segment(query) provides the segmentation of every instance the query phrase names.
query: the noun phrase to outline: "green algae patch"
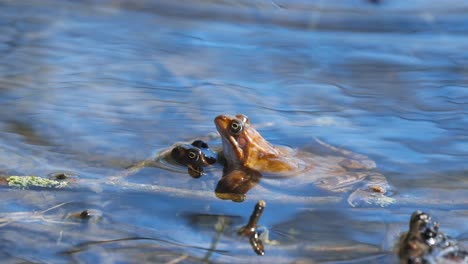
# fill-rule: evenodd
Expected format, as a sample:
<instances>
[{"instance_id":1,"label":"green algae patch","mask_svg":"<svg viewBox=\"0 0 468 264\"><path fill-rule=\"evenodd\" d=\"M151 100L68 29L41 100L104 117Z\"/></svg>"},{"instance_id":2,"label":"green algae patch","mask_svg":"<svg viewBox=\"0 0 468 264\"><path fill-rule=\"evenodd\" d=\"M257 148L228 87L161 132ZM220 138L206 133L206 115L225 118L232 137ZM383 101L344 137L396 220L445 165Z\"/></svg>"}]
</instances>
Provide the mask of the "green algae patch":
<instances>
[{"instance_id":1,"label":"green algae patch","mask_svg":"<svg viewBox=\"0 0 468 264\"><path fill-rule=\"evenodd\" d=\"M15 187L23 189L30 187L56 188L61 188L66 187L68 183L63 181L58 181L40 177L36 176L10 176L6 179L8 183L8 186L13 187Z\"/></svg>"}]
</instances>

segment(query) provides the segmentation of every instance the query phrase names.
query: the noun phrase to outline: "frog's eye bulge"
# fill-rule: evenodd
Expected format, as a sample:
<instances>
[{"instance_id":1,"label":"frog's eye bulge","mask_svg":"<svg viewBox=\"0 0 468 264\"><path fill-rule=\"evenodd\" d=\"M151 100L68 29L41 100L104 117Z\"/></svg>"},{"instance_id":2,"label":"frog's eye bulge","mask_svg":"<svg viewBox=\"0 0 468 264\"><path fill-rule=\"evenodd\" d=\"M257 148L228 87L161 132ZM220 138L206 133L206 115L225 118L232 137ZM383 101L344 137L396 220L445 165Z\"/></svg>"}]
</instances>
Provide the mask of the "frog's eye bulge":
<instances>
[{"instance_id":1,"label":"frog's eye bulge","mask_svg":"<svg viewBox=\"0 0 468 264\"><path fill-rule=\"evenodd\" d=\"M191 145L195 147L202 148L209 148L208 144L205 142L201 140L195 140Z\"/></svg>"},{"instance_id":2,"label":"frog's eye bulge","mask_svg":"<svg viewBox=\"0 0 468 264\"><path fill-rule=\"evenodd\" d=\"M237 117L240 121L241 120L242 123L246 124L250 124L250 120L249 119L246 115L242 114L238 114L237 116L236 114L236 119Z\"/></svg>"},{"instance_id":3,"label":"frog's eye bulge","mask_svg":"<svg viewBox=\"0 0 468 264\"><path fill-rule=\"evenodd\" d=\"M241 123L237 120L233 120L230 125L230 131L233 135L237 135L242 131L243 127Z\"/></svg>"}]
</instances>

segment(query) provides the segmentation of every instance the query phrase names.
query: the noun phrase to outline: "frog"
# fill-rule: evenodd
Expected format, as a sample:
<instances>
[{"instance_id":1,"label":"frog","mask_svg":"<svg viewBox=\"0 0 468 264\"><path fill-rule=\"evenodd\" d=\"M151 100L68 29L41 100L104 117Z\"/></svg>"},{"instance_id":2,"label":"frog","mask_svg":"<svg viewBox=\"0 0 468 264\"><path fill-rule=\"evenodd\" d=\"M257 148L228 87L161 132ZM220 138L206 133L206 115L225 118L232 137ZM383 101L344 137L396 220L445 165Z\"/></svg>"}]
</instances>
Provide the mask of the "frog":
<instances>
[{"instance_id":1,"label":"frog","mask_svg":"<svg viewBox=\"0 0 468 264\"><path fill-rule=\"evenodd\" d=\"M350 193L347 199L348 204L354 207L363 204L373 204L385 206L394 202L393 198L387 196L390 191L390 187L384 175L374 170L377 164L366 156L333 146L315 138L311 148L306 150L299 150L284 146L275 146L268 141L252 126L248 117L242 113L234 116L226 115L219 115L214 120L216 128L221 137L224 157L225 161L223 175L218 184L215 191L218 197L235 201L240 194L244 194L256 186L260 181L279 186L280 188L303 189L307 194L309 187L334 193Z\"/></svg>"},{"instance_id":2,"label":"frog","mask_svg":"<svg viewBox=\"0 0 468 264\"><path fill-rule=\"evenodd\" d=\"M204 168L213 165L219 161L219 150L213 149L208 146L208 143L201 139L195 139L192 143L180 142L176 143L169 148L165 148L157 153L156 157L152 156L149 158L127 167L125 171L116 176L111 178L113 181L128 177L136 173L145 167L158 167L174 171L181 172L180 167L186 167L189 175L193 178L199 178L205 174Z\"/></svg>"},{"instance_id":3,"label":"frog","mask_svg":"<svg viewBox=\"0 0 468 264\"><path fill-rule=\"evenodd\" d=\"M453 239L439 230L439 223L433 220L429 214L418 210L412 213L409 223L409 230L401 234L396 246L397 248L397 253L401 264L406 263L420 264L427 263L468 263L468 250L461 248L455 239Z\"/></svg>"},{"instance_id":4,"label":"frog","mask_svg":"<svg viewBox=\"0 0 468 264\"><path fill-rule=\"evenodd\" d=\"M184 166L187 166L189 175L194 178L198 178L202 176L204 172L203 167L213 165L217 160L217 153L216 153L210 149L207 143L201 140L196 140L189 144L177 144L172 148L171 153L171 158L175 160L178 163Z\"/></svg>"}]
</instances>

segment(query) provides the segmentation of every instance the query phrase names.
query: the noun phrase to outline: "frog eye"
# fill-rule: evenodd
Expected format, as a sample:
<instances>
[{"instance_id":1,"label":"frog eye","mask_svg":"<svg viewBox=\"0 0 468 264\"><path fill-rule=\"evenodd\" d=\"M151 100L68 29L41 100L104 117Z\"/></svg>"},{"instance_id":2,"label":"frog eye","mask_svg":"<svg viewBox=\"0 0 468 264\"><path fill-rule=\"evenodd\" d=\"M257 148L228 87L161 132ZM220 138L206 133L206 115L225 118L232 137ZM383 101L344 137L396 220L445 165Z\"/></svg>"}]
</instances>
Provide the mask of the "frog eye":
<instances>
[{"instance_id":1,"label":"frog eye","mask_svg":"<svg viewBox=\"0 0 468 264\"><path fill-rule=\"evenodd\" d=\"M241 123L239 121L235 120L231 123L230 128L230 130L232 134L236 135L240 133L242 131L243 127Z\"/></svg>"},{"instance_id":2,"label":"frog eye","mask_svg":"<svg viewBox=\"0 0 468 264\"><path fill-rule=\"evenodd\" d=\"M197 152L193 150L190 150L188 154L188 158L192 160L196 160L195 161L199 159L199 156Z\"/></svg>"}]
</instances>

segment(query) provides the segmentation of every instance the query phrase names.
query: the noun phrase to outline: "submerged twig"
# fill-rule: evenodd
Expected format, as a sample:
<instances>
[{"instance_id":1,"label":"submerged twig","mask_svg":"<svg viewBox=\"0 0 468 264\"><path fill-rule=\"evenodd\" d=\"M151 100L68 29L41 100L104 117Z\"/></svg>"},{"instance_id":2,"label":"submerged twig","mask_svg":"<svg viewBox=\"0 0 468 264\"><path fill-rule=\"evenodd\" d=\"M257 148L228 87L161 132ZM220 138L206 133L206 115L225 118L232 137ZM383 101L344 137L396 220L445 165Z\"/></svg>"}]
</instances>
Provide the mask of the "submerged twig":
<instances>
[{"instance_id":1,"label":"submerged twig","mask_svg":"<svg viewBox=\"0 0 468 264\"><path fill-rule=\"evenodd\" d=\"M213 239L211 245L204 258L203 259L203 263L207 263L211 262L209 260L211 256L216 250L216 248L221 237L221 236L223 233L226 226L226 219L223 217L219 217L217 222L214 227L216 232L216 236Z\"/></svg>"},{"instance_id":2,"label":"submerged twig","mask_svg":"<svg viewBox=\"0 0 468 264\"><path fill-rule=\"evenodd\" d=\"M17 221L29 222L33 222L40 221L51 223L70 224L76 224L74 223L69 222L54 220L52 220L45 217L44 214L50 211L63 206L67 204L68 203L61 203L59 204L39 212L34 211L32 212L20 212L6 213L6 216L0 218L0 227L3 227L8 225Z\"/></svg>"},{"instance_id":3,"label":"submerged twig","mask_svg":"<svg viewBox=\"0 0 468 264\"><path fill-rule=\"evenodd\" d=\"M240 229L239 232L240 235L249 237L249 241L254 251L258 255L264 255L264 246L259 236L259 232L257 230L257 225L260 218L266 205L265 200L259 200L256 204L252 213L249 220L248 224Z\"/></svg>"}]
</instances>

